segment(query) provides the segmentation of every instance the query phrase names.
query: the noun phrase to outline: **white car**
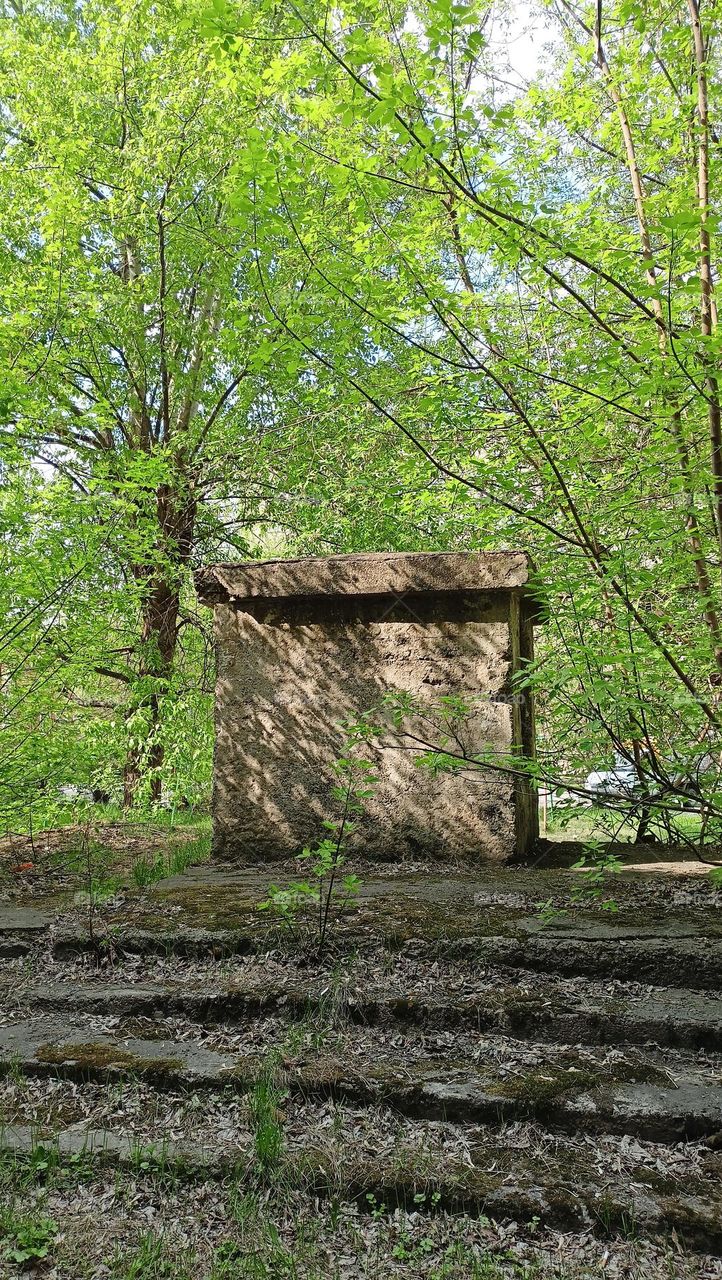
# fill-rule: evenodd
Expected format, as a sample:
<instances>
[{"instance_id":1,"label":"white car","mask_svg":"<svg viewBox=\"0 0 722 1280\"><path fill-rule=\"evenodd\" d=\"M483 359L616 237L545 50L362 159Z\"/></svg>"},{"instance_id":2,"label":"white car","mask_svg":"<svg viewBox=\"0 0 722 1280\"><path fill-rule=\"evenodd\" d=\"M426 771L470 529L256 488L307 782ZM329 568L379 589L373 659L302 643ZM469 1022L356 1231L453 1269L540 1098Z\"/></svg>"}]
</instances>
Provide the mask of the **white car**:
<instances>
[{"instance_id":1,"label":"white car","mask_svg":"<svg viewBox=\"0 0 722 1280\"><path fill-rule=\"evenodd\" d=\"M634 799L639 795L639 779L632 765L621 757L616 757L614 768L606 771L594 771L587 775L585 782L585 791L589 794L585 799L590 803L594 803L594 798L598 796L600 800L607 798Z\"/></svg>"}]
</instances>

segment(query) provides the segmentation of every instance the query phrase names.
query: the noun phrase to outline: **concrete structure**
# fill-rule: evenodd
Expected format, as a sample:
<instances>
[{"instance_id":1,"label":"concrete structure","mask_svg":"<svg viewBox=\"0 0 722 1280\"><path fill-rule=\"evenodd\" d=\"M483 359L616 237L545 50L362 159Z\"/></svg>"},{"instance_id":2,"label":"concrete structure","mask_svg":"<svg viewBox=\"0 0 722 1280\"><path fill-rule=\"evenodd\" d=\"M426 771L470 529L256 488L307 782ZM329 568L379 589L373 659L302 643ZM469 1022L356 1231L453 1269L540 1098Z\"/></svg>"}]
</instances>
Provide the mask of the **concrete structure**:
<instances>
[{"instance_id":1,"label":"concrete structure","mask_svg":"<svg viewBox=\"0 0 722 1280\"><path fill-rule=\"evenodd\" d=\"M235 861L289 857L325 835L321 819L338 815L329 791L335 779L330 765L343 751L344 736L338 722L376 707L384 693L402 690L431 705L449 693L475 698L475 714L460 727L467 751L493 750L508 763L510 753L534 755L533 713L528 694L512 693L512 677L533 654L532 626L539 614L529 588L530 560L521 552L453 554L386 553L219 565L199 571L196 581L200 602L214 606L218 664L214 785L214 851L219 858ZM381 780L351 840L369 855L382 858L475 857L501 861L528 851L537 834L537 798L528 781L489 769L435 774L414 764L420 750L408 738L389 736L374 756ZM411 721L407 727L433 742L438 738L433 729Z\"/></svg>"}]
</instances>

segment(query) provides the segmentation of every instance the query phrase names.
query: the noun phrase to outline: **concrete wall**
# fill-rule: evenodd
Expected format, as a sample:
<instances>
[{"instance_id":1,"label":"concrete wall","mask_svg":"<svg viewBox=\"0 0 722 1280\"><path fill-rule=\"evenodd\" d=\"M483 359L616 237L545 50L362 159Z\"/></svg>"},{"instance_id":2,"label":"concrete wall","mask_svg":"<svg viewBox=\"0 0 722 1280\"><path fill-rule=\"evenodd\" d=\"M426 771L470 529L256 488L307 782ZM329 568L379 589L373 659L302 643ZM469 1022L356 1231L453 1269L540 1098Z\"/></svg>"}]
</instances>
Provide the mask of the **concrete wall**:
<instances>
[{"instance_id":1,"label":"concrete wall","mask_svg":"<svg viewBox=\"0 0 722 1280\"><path fill-rule=\"evenodd\" d=\"M490 591L454 589L460 573L445 573L440 591L438 569L429 576L428 561L469 561L475 557L376 557L387 565L375 578L377 593L366 594L368 571L355 578L357 594L344 594L336 577L322 594L264 595L222 575L225 565L204 573L201 597L214 603L218 661L214 801L214 845L217 856L233 861L289 857L323 836L322 818L338 816L329 791L335 780L330 765L343 749L343 734L336 722L375 706L385 692L403 689L429 702L447 693L488 695L475 718L477 741L468 747L534 751L531 706L509 698L512 669L531 654L531 625L518 582L508 574L498 590L500 561L489 577ZM374 757L381 780L351 841L370 856L389 859L474 857L503 860L526 850L536 834L536 797L526 783L488 772L435 776L415 766L409 746L393 739ZM410 591L398 561L426 561L424 591ZM394 560L394 582L405 588L388 592L389 559ZM339 557L319 564L370 559ZM412 585L420 575L408 567ZM460 576L466 586L468 562Z\"/></svg>"}]
</instances>

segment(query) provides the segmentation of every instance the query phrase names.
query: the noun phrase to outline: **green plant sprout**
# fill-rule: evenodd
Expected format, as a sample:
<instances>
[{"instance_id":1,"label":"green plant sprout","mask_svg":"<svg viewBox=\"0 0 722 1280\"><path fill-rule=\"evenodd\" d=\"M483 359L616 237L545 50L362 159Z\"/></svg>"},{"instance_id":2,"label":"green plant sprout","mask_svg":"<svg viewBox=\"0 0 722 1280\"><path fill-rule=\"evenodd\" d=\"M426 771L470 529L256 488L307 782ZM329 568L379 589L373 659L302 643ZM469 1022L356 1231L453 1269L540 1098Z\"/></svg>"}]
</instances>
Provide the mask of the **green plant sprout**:
<instances>
[{"instance_id":1,"label":"green plant sprout","mask_svg":"<svg viewBox=\"0 0 722 1280\"><path fill-rule=\"evenodd\" d=\"M273 1053L268 1055L261 1068L249 1097L249 1107L252 1121L255 1153L259 1169L262 1174L267 1175L276 1170L280 1162L284 1145L284 1134L281 1119L281 1107L285 1094L277 1084L278 1062L278 1055Z\"/></svg>"},{"instance_id":2,"label":"green plant sprout","mask_svg":"<svg viewBox=\"0 0 722 1280\"><path fill-rule=\"evenodd\" d=\"M11 1229L12 1245L5 1251L5 1256L8 1260L22 1265L41 1261L47 1258L58 1234L58 1227L54 1220L43 1217L35 1220L27 1219L16 1222Z\"/></svg>"},{"instance_id":3,"label":"green plant sprout","mask_svg":"<svg viewBox=\"0 0 722 1280\"><path fill-rule=\"evenodd\" d=\"M572 870L581 872L580 881L572 887L571 900L573 906L594 905L605 911L612 913L618 911L618 905L614 898L607 896L607 884L609 877L617 875L623 871L623 864L616 854L606 849L600 841L590 840L585 844L583 855L572 866Z\"/></svg>"},{"instance_id":4,"label":"green plant sprout","mask_svg":"<svg viewBox=\"0 0 722 1280\"><path fill-rule=\"evenodd\" d=\"M285 927L296 929L299 915L307 907L312 907L315 924L317 954L321 957L326 947L332 927L348 904L358 895L360 879L354 874L341 874L346 858L347 841L357 826L355 818L363 812L365 802L373 796L378 780L374 766L370 761L347 754L336 760L332 767L337 780L330 793L342 808L337 819L323 819L323 826L330 833L312 847L307 846L299 856L299 861L306 863L311 873L309 879L295 881L284 888L271 884L267 898L258 904L260 909L272 913ZM354 746L361 736L356 725L349 722L344 725L347 732L347 748Z\"/></svg>"}]
</instances>

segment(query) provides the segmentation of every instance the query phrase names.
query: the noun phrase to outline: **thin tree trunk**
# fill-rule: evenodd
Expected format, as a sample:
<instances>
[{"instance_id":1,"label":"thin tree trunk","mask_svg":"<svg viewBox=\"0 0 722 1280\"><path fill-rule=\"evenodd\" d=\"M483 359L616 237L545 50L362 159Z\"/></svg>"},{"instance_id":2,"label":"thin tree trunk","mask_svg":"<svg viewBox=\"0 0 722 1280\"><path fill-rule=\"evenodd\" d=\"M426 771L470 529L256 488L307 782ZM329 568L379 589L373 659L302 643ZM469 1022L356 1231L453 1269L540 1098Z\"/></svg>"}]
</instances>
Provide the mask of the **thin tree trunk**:
<instances>
[{"instance_id":1,"label":"thin tree trunk","mask_svg":"<svg viewBox=\"0 0 722 1280\"><path fill-rule=\"evenodd\" d=\"M189 559L195 527L196 505L194 498L164 485L158 490L157 499L161 568L150 576L142 613L138 676L142 684L151 685L134 704L133 711L144 709L148 722L144 740L129 749L124 770L124 805L129 808L134 802L144 776L150 776L149 797L153 804L161 798L164 746L160 736L163 697L171 681L175 663L183 570ZM139 576L148 576L144 566Z\"/></svg>"},{"instance_id":2,"label":"thin tree trunk","mask_svg":"<svg viewBox=\"0 0 722 1280\"><path fill-rule=\"evenodd\" d=\"M703 339L711 338L715 325L714 290L709 222L710 211L709 148L710 134L707 73L707 50L701 23L698 0L687 0L693 36L697 90L698 151L697 192L700 221L700 326ZM712 470L714 479L715 513L719 543L722 552L722 413L718 381L708 350L703 351Z\"/></svg>"}]
</instances>

